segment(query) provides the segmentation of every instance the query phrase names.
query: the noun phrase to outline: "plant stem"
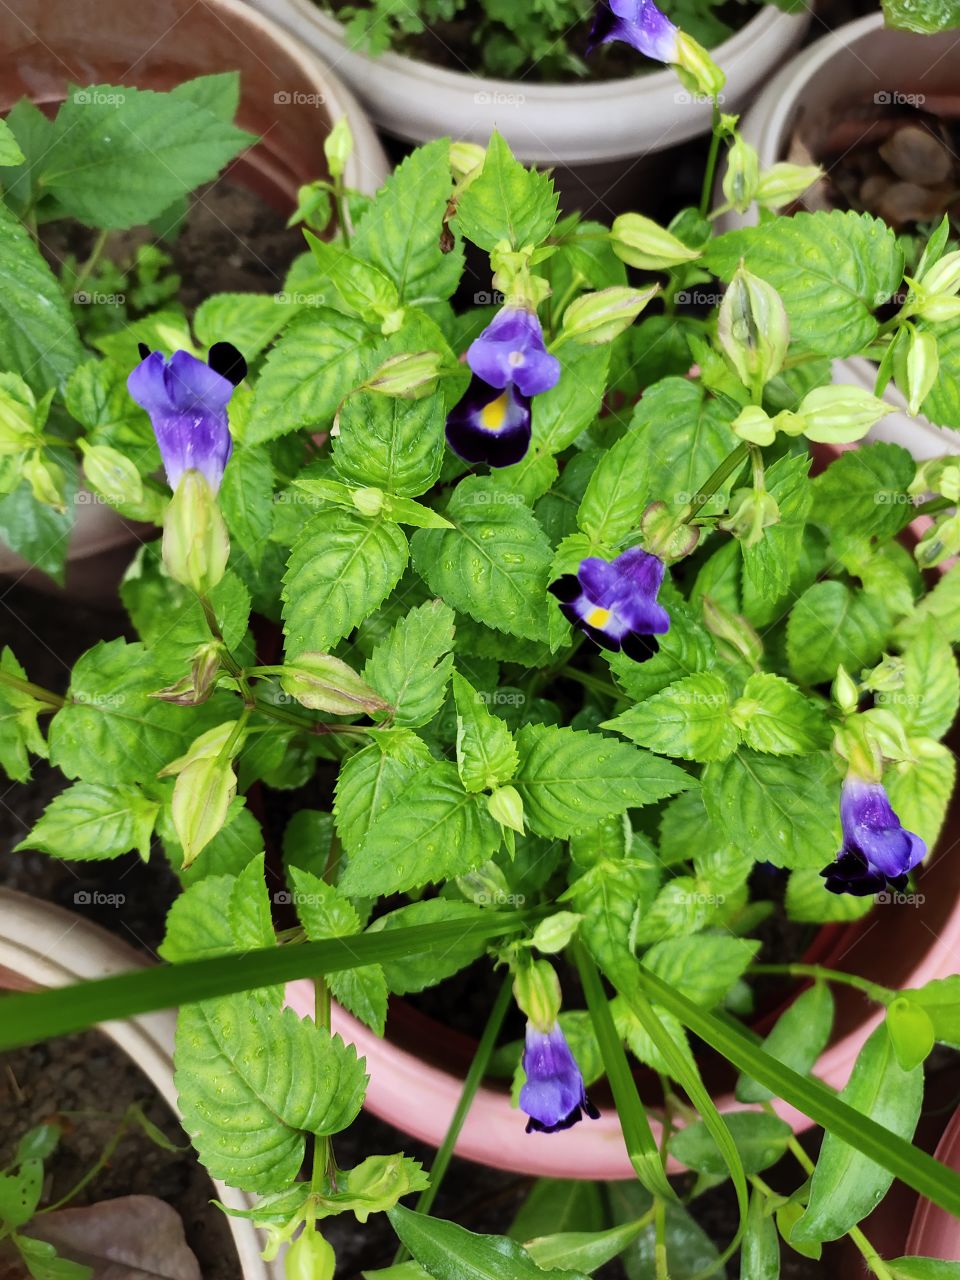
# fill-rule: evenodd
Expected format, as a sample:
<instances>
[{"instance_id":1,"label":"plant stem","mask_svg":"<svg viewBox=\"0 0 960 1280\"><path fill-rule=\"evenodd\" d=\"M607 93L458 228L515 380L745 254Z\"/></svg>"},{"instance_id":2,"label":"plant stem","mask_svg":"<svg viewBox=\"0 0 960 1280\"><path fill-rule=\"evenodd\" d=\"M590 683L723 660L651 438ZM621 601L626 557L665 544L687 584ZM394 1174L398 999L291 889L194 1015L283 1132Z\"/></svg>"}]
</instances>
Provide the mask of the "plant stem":
<instances>
[{"instance_id":1,"label":"plant stem","mask_svg":"<svg viewBox=\"0 0 960 1280\"><path fill-rule=\"evenodd\" d=\"M626 697L613 683L593 674L581 671L573 667L564 665L557 674L562 677L568 678L595 692L623 701Z\"/></svg>"},{"instance_id":2,"label":"plant stem","mask_svg":"<svg viewBox=\"0 0 960 1280\"><path fill-rule=\"evenodd\" d=\"M655 1235L654 1254L655 1274L656 1280L670 1280L666 1244L665 1200L658 1196L654 1202L654 1213Z\"/></svg>"},{"instance_id":3,"label":"plant stem","mask_svg":"<svg viewBox=\"0 0 960 1280\"><path fill-rule=\"evenodd\" d=\"M896 993L890 989L853 974L810 964L793 963L789 964L758 964L749 966L753 973L782 974L797 977L809 977L851 986L861 991L874 1001L885 1006L892 1000Z\"/></svg>"},{"instance_id":4,"label":"plant stem","mask_svg":"<svg viewBox=\"0 0 960 1280\"><path fill-rule=\"evenodd\" d=\"M700 199L699 212L702 217L706 216L709 208L718 158L721 139L719 130L720 116L719 107L714 102L713 112L712 136L704 173Z\"/></svg>"},{"instance_id":5,"label":"plant stem","mask_svg":"<svg viewBox=\"0 0 960 1280\"><path fill-rule=\"evenodd\" d=\"M130 1126L128 1116L124 1115L118 1127L102 1151L97 1160L71 1189L64 1194L59 1200L37 1211L36 1216L52 1212L61 1208L72 1201L97 1175L107 1164Z\"/></svg>"},{"instance_id":6,"label":"plant stem","mask_svg":"<svg viewBox=\"0 0 960 1280\"><path fill-rule=\"evenodd\" d=\"M253 709L281 723L293 726L304 732L316 735L366 734L378 726L363 726L344 724L331 724L315 721L310 721L296 714L282 709L263 699L253 695Z\"/></svg>"},{"instance_id":7,"label":"plant stem","mask_svg":"<svg viewBox=\"0 0 960 1280\"><path fill-rule=\"evenodd\" d=\"M51 708L63 708L66 704L66 699L57 694L31 682L4 671L0 670L0 684L4 684L23 693L28 694L38 700L48 704Z\"/></svg>"},{"instance_id":8,"label":"plant stem","mask_svg":"<svg viewBox=\"0 0 960 1280\"><path fill-rule=\"evenodd\" d=\"M686 524L696 517L698 512L729 477L737 471L748 457L750 448L749 443L743 442L726 457L717 467L700 488L691 498L688 512L679 520L678 524Z\"/></svg>"},{"instance_id":9,"label":"plant stem","mask_svg":"<svg viewBox=\"0 0 960 1280\"><path fill-rule=\"evenodd\" d=\"M330 1136L318 1136L314 1143L311 1177L311 1192L316 1195L323 1193L325 1175L331 1170L332 1158L332 1149ZM329 986L323 976L317 976L314 980L315 1001L314 1014L315 1026L329 1031L331 1024L331 1003Z\"/></svg>"},{"instance_id":10,"label":"plant stem","mask_svg":"<svg viewBox=\"0 0 960 1280\"><path fill-rule=\"evenodd\" d=\"M109 229L102 229L98 234L90 253L77 272L73 281L73 287L74 293L78 292L93 271L102 255L109 233Z\"/></svg>"},{"instance_id":11,"label":"plant stem","mask_svg":"<svg viewBox=\"0 0 960 1280\"><path fill-rule=\"evenodd\" d=\"M470 1107L485 1073L511 1000L512 992L512 976L508 971L488 1019L464 1083L461 1095L447 1131L430 1171L430 1184L420 1195L415 1206L418 1212L428 1214L447 1170L458 1138ZM394 1260L394 1265L398 1265L410 1257L405 1247L400 1246Z\"/></svg>"}]
</instances>

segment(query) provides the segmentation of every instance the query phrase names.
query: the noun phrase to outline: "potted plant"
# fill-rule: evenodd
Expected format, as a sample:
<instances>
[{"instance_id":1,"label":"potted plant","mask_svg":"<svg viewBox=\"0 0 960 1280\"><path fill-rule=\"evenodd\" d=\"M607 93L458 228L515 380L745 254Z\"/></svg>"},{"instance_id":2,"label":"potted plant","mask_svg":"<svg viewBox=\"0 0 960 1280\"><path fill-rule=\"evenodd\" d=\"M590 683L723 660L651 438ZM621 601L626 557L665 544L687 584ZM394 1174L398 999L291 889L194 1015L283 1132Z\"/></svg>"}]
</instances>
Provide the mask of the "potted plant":
<instances>
[{"instance_id":1,"label":"potted plant","mask_svg":"<svg viewBox=\"0 0 960 1280\"><path fill-rule=\"evenodd\" d=\"M337 117L348 112L358 142L347 172L351 186L371 193L387 174L385 158L369 126L347 91L319 63L266 18L228 0L221 5L142 13L124 4L98 10L96 22L74 4L32 4L0 16L0 110L7 112L5 191L7 271L24 279L24 289L7 293L3 367L12 371L11 352L22 351L29 393L39 402L52 390L65 397L67 420L50 426L70 455L53 462L61 476L39 461L33 483L17 476L7 458L0 513L0 573L20 578L33 564L32 583L63 582L68 565L70 590L110 597L138 541L137 522L153 518L151 503L128 503L121 515L78 483L81 437L107 445L117 433L142 442L146 421L127 414L123 423L89 421L97 396L108 399L116 383L115 356L126 362L140 337L161 326L186 333L178 270L205 256L196 223L208 218L206 255L222 255L247 241L257 283L282 293L282 272L268 266L256 226L270 208L286 218L296 207L299 188L326 174L322 142ZM83 136L88 166L82 180L62 176L65 135ZM170 95L152 100L167 133L160 151L150 134L138 150L137 131L149 128L146 93ZM240 275L224 262L222 296L204 313L214 325ZM238 207L247 221L235 221L236 239L222 246L224 219L237 218ZM114 83L123 68L136 67L137 89ZM181 236L189 197L203 184L192 219ZM60 488L56 505L36 497L48 485ZM230 176L214 190L207 187L229 163ZM119 153L115 141L118 129L129 142ZM277 318L296 308L275 305ZM58 317L52 342L49 315ZM142 461L154 466L151 448Z\"/></svg>"},{"instance_id":2,"label":"potted plant","mask_svg":"<svg viewBox=\"0 0 960 1280\"><path fill-rule=\"evenodd\" d=\"M921 239L912 233L917 225L939 221L952 206L939 202L939 191L950 175L938 172L938 149L952 127L950 105L958 67L951 33L924 35L884 27L882 15L874 13L821 38L784 67L742 119L742 137L755 151L762 168L799 155L824 163L829 177L811 188L804 200L811 207L852 207L885 218L901 235L911 269L917 265ZM919 402L904 390L906 350L899 352L885 395L897 409L871 432L871 438L903 444L920 460L957 452L960 414L939 392L935 381ZM857 356L844 357L835 368L836 379L872 388L877 380L877 362L889 376L891 360L885 369L880 348L870 363ZM938 346L951 383L956 315L943 315L919 321L919 332L937 330ZM745 208L725 211L720 221L728 229L756 217ZM874 159L863 167L868 151Z\"/></svg>"},{"instance_id":3,"label":"potted plant","mask_svg":"<svg viewBox=\"0 0 960 1280\"><path fill-rule=\"evenodd\" d=\"M61 858L100 860L161 844L184 885L167 918L162 968L68 992L6 997L0 1044L180 1002L175 1076L184 1124L211 1176L260 1197L249 1213L293 1275L333 1275L326 1216L387 1212L412 1263L400 1275L535 1274L554 1261L578 1276L634 1246L666 1275L694 1228L667 1175L680 1165L697 1172L696 1191L730 1174L746 1253L769 1271L782 1243L808 1254L847 1234L879 1277L911 1275L910 1264L883 1263L858 1226L897 1177L951 1211L960 1207L960 1180L910 1143L922 1096L922 1064L935 1042L954 1043L956 903L937 844L954 788L953 754L944 742L959 704L957 569L923 577L949 556L958 463L920 467L901 447L858 443L889 406L861 388L831 382L830 358L871 348L905 265L895 233L859 213L819 213L715 237L708 204L719 150L744 148L732 121L719 115L701 202L664 227L633 213L607 226L559 216L551 177L523 166L495 134L482 157L439 140L418 149L329 241L330 200L301 198L308 247L286 284L308 298L259 365L248 363L252 298L238 305L233 329L193 349L146 346L131 363L126 388L150 418L163 464L163 538L141 550L121 589L138 640L101 643L78 659L65 692L40 687L9 649L0 667L6 768L18 777L42 754L70 780L22 843ZM536 1167L571 1173L569 1145L599 1130L612 1161L578 1166L596 1177L636 1177L599 1225L517 1230L526 1247L429 1217L433 1196L481 1082L499 1073L515 1079L514 1131ZM472 1059L431 1177L400 1152L339 1169L336 1138L361 1107L368 1076L333 1002L381 1036L391 994L426 1012L432 989L477 965L444 1009L473 1034ZM489 257L495 305L453 309L467 242ZM811 182L809 167L758 172L750 197L783 208ZM918 276L929 298L956 299L944 236L931 235ZM342 181L350 137L339 125L328 153L334 205L352 200ZM718 276L727 286L706 314L678 313L677 297ZM815 1170L793 1133L800 1114L827 1129ZM799 1162L784 1192L764 1172L787 1152ZM797 243L829 248L830 287ZM291 978L313 979L313 1020L291 990ZM815 1077L831 1039L837 1055L829 1088ZM819 931L869 920L842 942ZM693 1053L690 1032L728 1065ZM416 1094L399 1122L417 1132ZM909 529L919 512L932 518L919 540ZM706 1259L730 1255L739 1232Z\"/></svg>"}]
</instances>

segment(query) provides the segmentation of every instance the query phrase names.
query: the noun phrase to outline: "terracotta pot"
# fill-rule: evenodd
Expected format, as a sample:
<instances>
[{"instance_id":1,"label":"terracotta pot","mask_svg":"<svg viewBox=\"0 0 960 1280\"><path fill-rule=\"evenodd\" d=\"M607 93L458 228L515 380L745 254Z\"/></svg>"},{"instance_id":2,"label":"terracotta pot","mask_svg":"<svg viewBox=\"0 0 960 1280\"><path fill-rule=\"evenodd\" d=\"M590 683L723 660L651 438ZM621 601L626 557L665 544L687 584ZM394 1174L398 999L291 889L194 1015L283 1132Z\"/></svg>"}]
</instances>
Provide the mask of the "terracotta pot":
<instances>
[{"instance_id":1,"label":"terracotta pot","mask_svg":"<svg viewBox=\"0 0 960 1280\"><path fill-rule=\"evenodd\" d=\"M241 88L238 123L262 139L234 163L230 174L284 214L293 210L299 186L327 173L322 143L335 119L346 114L357 144L345 174L347 184L372 195L390 172L386 157L362 109L336 76L273 22L237 0L157 0L140 6L125 0L22 0L14 7L0 6L0 115L23 96L51 108L65 97L68 84L115 83L162 90L199 75L238 69ZM101 503L78 504L68 557L67 590L70 594L112 596L138 537L137 529ZM0 544L0 576L27 577L33 586L56 590L51 580Z\"/></svg>"},{"instance_id":2,"label":"terracotta pot","mask_svg":"<svg viewBox=\"0 0 960 1280\"><path fill-rule=\"evenodd\" d=\"M925 1199L920 1199L914 1214L905 1250L906 1256L917 1256L948 1260L960 1260L960 1221L954 1215ZM949 1123L935 1151L935 1158L955 1172L960 1173L960 1111L956 1111Z\"/></svg>"},{"instance_id":3,"label":"terracotta pot","mask_svg":"<svg viewBox=\"0 0 960 1280\"><path fill-rule=\"evenodd\" d=\"M758 149L761 169L786 158L794 132L801 127L805 138L823 137L852 102L863 102L875 94L880 102L889 102L907 94L933 103L940 96L956 97L956 86L960 73L960 49L951 31L936 35L919 35L883 27L883 15L877 12L832 31L799 53L773 78L739 122L743 137ZM960 452L960 433L907 414L905 400L891 383L884 395L897 410L871 430L868 439L897 443L908 449L917 460ZM858 357L834 361L833 381L854 384L873 392L877 366ZM744 216L730 212L717 221L722 230L756 223L756 209Z\"/></svg>"},{"instance_id":4,"label":"terracotta pot","mask_svg":"<svg viewBox=\"0 0 960 1280\"><path fill-rule=\"evenodd\" d=\"M485 145L494 129L500 130L518 157L529 163L548 165L555 171L565 208L620 207L634 200L646 166L622 163L653 155L711 130L711 107L707 100L684 90L671 70L658 70L626 79L561 85L502 80L446 69L390 52L374 58L347 45L342 25L310 0L251 0L260 9L280 21L337 70L386 134L417 144L443 135ZM712 52L727 74L723 111L738 111L785 56L799 44L810 20L809 10L787 15L771 4Z\"/></svg>"},{"instance_id":5,"label":"terracotta pot","mask_svg":"<svg viewBox=\"0 0 960 1280\"><path fill-rule=\"evenodd\" d=\"M145 967L144 957L119 939L74 913L12 890L0 888L0 989L26 990L67 985L82 980L97 979ZM103 1024L99 1029L136 1063L172 1110L177 1115L177 1093L174 1085L172 1061L176 1015L171 1010ZM261 1242L253 1225L243 1218L227 1217L245 1280L283 1280L283 1256L269 1264L260 1257ZM212 1179L219 1200L233 1208L251 1209L256 1199Z\"/></svg>"}]
</instances>

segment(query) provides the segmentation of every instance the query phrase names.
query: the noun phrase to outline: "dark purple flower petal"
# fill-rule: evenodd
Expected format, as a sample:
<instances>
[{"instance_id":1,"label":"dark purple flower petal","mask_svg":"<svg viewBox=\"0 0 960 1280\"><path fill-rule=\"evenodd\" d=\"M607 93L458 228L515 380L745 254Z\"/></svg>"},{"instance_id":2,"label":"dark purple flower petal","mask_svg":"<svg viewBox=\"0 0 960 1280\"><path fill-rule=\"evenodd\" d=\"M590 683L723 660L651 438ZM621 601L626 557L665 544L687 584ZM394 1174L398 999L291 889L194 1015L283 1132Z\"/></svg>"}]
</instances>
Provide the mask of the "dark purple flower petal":
<instances>
[{"instance_id":1,"label":"dark purple flower petal","mask_svg":"<svg viewBox=\"0 0 960 1280\"><path fill-rule=\"evenodd\" d=\"M511 384L526 397L540 394L556 385L560 375L559 360L546 351L540 323L534 311L504 306L468 349L467 360L472 372L492 387L503 388Z\"/></svg>"},{"instance_id":2,"label":"dark purple flower petal","mask_svg":"<svg viewBox=\"0 0 960 1280\"><path fill-rule=\"evenodd\" d=\"M664 575L664 565L659 558L639 548L631 548L611 562L588 556L580 564L576 578L580 591L575 591L568 575L551 586L551 591L558 596L563 614L601 647L624 652L634 660L643 661L653 656L660 648L653 636L668 632L670 624L669 614L656 600Z\"/></svg>"},{"instance_id":3,"label":"dark purple flower petal","mask_svg":"<svg viewBox=\"0 0 960 1280\"><path fill-rule=\"evenodd\" d=\"M871 783L851 773L844 783L841 795L842 848L835 861L821 871L828 891L863 896L877 892L889 885L897 889L905 887L907 874L925 857L926 845L922 839L902 826L881 783Z\"/></svg>"},{"instance_id":4,"label":"dark purple flower petal","mask_svg":"<svg viewBox=\"0 0 960 1280\"><path fill-rule=\"evenodd\" d=\"M184 471L194 468L203 474L214 491L218 491L232 447L226 408L235 388L231 381L185 351L177 351L168 362L156 351L148 354L128 377L128 390L131 396L150 416L169 484L175 490Z\"/></svg>"},{"instance_id":5,"label":"dark purple flower petal","mask_svg":"<svg viewBox=\"0 0 960 1280\"><path fill-rule=\"evenodd\" d=\"M527 1078L520 1092L520 1107L528 1116L527 1131L553 1132L570 1127L579 1121L585 1112L592 1119L600 1115L587 1098L582 1075L558 1023L548 1032L539 1031L528 1020L522 1064Z\"/></svg>"},{"instance_id":6,"label":"dark purple flower petal","mask_svg":"<svg viewBox=\"0 0 960 1280\"><path fill-rule=\"evenodd\" d=\"M596 9L588 43L588 53L601 44L619 41L629 45L645 56L663 63L677 62L677 28L651 0L601 0Z\"/></svg>"},{"instance_id":7,"label":"dark purple flower petal","mask_svg":"<svg viewBox=\"0 0 960 1280\"><path fill-rule=\"evenodd\" d=\"M451 449L464 460L473 463L486 463L494 467L504 467L520 461L527 452L531 437L530 400L511 385L500 388L488 385L475 375L463 397L447 417L446 436Z\"/></svg>"}]
</instances>

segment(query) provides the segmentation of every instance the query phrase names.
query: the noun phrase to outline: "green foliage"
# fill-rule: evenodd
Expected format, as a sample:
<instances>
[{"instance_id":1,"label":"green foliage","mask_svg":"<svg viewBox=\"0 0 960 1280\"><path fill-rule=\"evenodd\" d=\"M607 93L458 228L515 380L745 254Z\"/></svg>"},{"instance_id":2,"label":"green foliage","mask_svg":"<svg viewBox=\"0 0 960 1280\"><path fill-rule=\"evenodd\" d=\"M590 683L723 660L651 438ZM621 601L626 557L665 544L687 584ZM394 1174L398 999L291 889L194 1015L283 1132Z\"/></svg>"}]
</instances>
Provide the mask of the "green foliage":
<instances>
[{"instance_id":1,"label":"green foliage","mask_svg":"<svg viewBox=\"0 0 960 1280\"><path fill-rule=\"evenodd\" d=\"M136 847L144 861L148 860L153 827L160 808L159 803L149 798L135 785L108 786L79 781L54 798L29 835L16 848L36 848L59 858L86 860L112 858Z\"/></svg>"},{"instance_id":2,"label":"green foliage","mask_svg":"<svg viewBox=\"0 0 960 1280\"><path fill-rule=\"evenodd\" d=\"M539 244L548 237L556 221L558 199L551 178L533 168L527 169L515 159L500 134L494 132L489 143L482 171L463 192L457 204L457 224L464 236L482 249L493 250L504 239L514 249Z\"/></svg>"},{"instance_id":3,"label":"green foliage","mask_svg":"<svg viewBox=\"0 0 960 1280\"><path fill-rule=\"evenodd\" d=\"M410 610L375 648L364 669L364 677L394 708L393 721L398 724L415 728L428 723L442 705L453 664L454 612L440 600L433 600Z\"/></svg>"}]
</instances>

